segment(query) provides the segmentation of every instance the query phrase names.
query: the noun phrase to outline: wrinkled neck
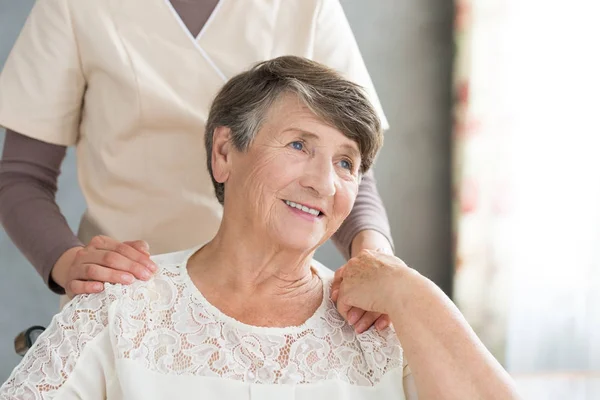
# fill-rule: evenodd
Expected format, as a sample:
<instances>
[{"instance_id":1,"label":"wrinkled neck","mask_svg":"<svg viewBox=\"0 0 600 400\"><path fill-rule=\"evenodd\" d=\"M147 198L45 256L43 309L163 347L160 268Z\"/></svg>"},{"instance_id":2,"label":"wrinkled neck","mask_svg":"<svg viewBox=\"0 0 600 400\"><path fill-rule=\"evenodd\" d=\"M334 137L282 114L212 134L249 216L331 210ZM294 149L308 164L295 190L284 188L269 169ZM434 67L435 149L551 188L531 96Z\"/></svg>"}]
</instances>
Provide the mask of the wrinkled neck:
<instances>
[{"instance_id":1,"label":"wrinkled neck","mask_svg":"<svg viewBox=\"0 0 600 400\"><path fill-rule=\"evenodd\" d=\"M196 273L201 274L203 278L221 287L248 294L281 295L288 295L301 293L307 290L311 290L320 285L320 279L311 268L311 262L315 249L308 249L304 251L283 248L272 243L259 235L244 231L242 224L235 224L229 223L224 219L215 238L208 243L191 258L188 264L191 276Z\"/></svg>"}]
</instances>

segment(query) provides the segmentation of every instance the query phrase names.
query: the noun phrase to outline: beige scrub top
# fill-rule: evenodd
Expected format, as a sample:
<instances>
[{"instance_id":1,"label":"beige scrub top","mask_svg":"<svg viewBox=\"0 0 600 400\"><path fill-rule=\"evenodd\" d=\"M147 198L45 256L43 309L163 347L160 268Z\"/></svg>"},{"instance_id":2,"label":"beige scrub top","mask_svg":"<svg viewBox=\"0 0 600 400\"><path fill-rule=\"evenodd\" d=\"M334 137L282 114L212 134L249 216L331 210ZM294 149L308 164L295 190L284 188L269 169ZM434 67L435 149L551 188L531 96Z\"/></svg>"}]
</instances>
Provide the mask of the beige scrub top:
<instances>
[{"instance_id":1,"label":"beige scrub top","mask_svg":"<svg viewBox=\"0 0 600 400\"><path fill-rule=\"evenodd\" d=\"M145 239L155 254L177 251L211 239L217 231L222 213L207 170L203 140L205 124L212 99L228 79L261 61L288 54L307 57L333 67L366 88L386 127L387 122L339 0L221 0L198 36L192 36L168 0L37 0L0 76L0 125L42 141L67 146L76 145L79 182L88 208L81 222L80 237L85 242L100 233L122 240Z\"/></svg>"}]
</instances>

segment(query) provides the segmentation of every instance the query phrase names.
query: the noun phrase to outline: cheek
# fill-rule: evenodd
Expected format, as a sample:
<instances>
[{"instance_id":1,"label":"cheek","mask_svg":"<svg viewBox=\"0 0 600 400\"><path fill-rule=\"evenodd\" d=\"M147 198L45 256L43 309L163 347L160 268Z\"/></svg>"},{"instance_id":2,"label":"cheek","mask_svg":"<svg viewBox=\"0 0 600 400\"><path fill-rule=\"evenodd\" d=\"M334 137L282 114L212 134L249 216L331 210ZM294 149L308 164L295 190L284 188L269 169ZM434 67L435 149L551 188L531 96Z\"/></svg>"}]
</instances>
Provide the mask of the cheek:
<instances>
[{"instance_id":1,"label":"cheek","mask_svg":"<svg viewBox=\"0 0 600 400\"><path fill-rule=\"evenodd\" d=\"M275 194L284 189L293 181L293 170L285 161L284 157L276 154L262 154L256 157L252 160L250 156L251 161L245 165L241 165L242 173L245 177L244 181L245 191L253 193L255 197L270 197Z\"/></svg>"},{"instance_id":2,"label":"cheek","mask_svg":"<svg viewBox=\"0 0 600 400\"><path fill-rule=\"evenodd\" d=\"M342 181L337 188L336 193L334 200L334 208L338 217L342 218L346 218L350 213L352 209L357 196L358 190L358 183L354 182Z\"/></svg>"}]
</instances>

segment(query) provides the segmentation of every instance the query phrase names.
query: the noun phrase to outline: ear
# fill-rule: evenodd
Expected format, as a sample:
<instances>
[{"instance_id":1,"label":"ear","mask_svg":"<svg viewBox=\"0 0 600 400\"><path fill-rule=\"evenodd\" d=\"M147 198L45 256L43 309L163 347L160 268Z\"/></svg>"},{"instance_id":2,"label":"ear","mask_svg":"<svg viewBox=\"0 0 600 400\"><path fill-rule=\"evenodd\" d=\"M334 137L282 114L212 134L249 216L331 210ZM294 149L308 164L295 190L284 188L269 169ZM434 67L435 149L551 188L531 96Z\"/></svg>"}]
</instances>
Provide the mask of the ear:
<instances>
[{"instance_id":1,"label":"ear","mask_svg":"<svg viewBox=\"0 0 600 400\"><path fill-rule=\"evenodd\" d=\"M211 157L213 177L218 183L225 183L229 177L231 166L233 145L231 142L231 132L228 127L220 126L215 129L213 136L213 144Z\"/></svg>"}]
</instances>

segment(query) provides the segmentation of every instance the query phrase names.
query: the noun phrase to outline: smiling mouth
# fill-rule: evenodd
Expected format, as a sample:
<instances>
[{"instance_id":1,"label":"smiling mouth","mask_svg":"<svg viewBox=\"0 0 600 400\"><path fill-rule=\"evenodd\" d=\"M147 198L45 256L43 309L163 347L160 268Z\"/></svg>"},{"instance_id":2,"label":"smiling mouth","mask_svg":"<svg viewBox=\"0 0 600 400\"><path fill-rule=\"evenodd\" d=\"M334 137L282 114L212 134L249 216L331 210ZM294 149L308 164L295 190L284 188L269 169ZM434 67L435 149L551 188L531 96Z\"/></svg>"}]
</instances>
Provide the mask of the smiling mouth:
<instances>
[{"instance_id":1,"label":"smiling mouth","mask_svg":"<svg viewBox=\"0 0 600 400\"><path fill-rule=\"evenodd\" d=\"M317 209L311 208L305 205L304 205L287 200L284 200L284 203L290 207L295 208L306 213L316 217L321 217L325 214L323 212Z\"/></svg>"}]
</instances>

